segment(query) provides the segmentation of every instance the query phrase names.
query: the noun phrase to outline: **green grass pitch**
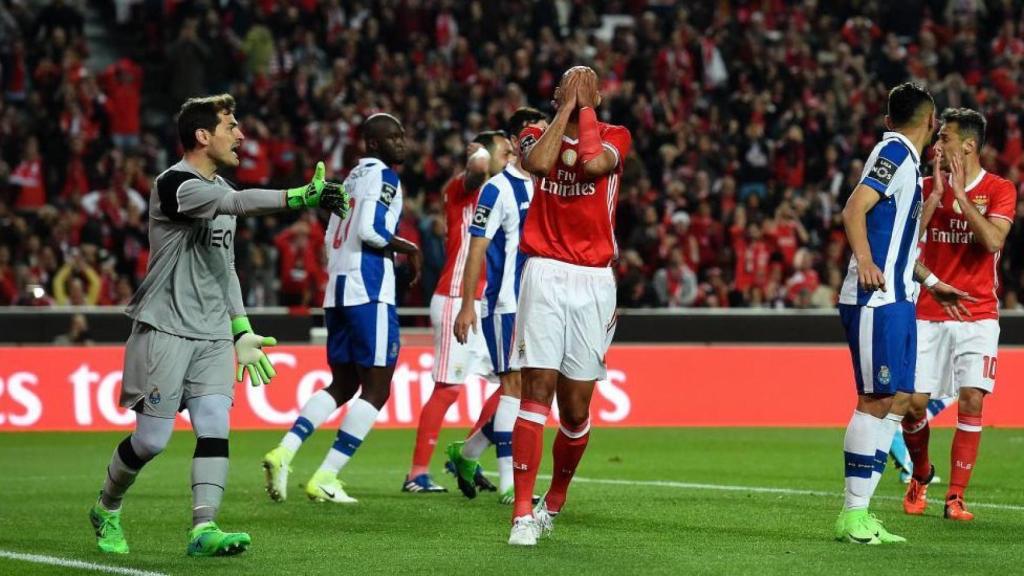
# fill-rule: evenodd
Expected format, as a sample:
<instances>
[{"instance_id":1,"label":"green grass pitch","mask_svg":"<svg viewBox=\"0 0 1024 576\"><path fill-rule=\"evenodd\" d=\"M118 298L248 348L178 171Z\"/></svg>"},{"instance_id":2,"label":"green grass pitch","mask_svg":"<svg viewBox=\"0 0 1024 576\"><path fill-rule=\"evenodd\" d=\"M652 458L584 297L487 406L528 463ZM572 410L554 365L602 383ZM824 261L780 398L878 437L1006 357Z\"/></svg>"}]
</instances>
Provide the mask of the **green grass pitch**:
<instances>
[{"instance_id":1,"label":"green grass pitch","mask_svg":"<svg viewBox=\"0 0 1024 576\"><path fill-rule=\"evenodd\" d=\"M125 501L124 525L132 551L126 558L98 554L87 516L120 433L0 434L0 551L30 553L168 574L236 575L377 574L851 574L1015 574L1024 563L1023 430L986 429L968 501L978 517L972 525L956 524L940 519L944 485L933 488L931 508L923 519L903 516L899 501L903 488L889 467L872 507L891 530L908 538L904 546L861 547L833 542L830 529L842 502L841 429L596 429L553 536L532 549L513 549L507 545L510 508L499 506L493 493L468 501L456 491L452 478L442 474L440 448L434 459L435 478L453 491L442 495L403 494L398 491L412 451L413 430L379 430L372 433L342 476L359 505L348 507L308 502L299 487L318 465L334 434L321 429L295 459L288 503L274 504L265 496L259 459L281 436L276 432L237 432L232 434L230 482L219 522L224 529L250 531L254 544L247 553L234 558L192 559L184 556L189 518L189 462L194 443L189 433L176 433L168 450L147 466ZM0 558L0 574L86 574L90 572ZM947 479L950 430L933 431L933 452L941 476ZM464 430L444 430L438 446L462 437ZM728 490L722 485L782 489L778 491ZM493 451L483 462L493 470Z\"/></svg>"}]
</instances>

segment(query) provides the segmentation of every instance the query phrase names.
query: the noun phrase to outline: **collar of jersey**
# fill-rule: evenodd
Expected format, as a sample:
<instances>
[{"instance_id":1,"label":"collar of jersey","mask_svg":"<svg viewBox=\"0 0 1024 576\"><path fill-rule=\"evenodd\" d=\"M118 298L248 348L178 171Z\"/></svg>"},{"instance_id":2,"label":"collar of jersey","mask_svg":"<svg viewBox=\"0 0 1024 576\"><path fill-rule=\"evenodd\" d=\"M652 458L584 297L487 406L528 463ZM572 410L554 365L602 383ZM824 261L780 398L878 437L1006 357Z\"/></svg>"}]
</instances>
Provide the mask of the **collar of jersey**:
<instances>
[{"instance_id":1,"label":"collar of jersey","mask_svg":"<svg viewBox=\"0 0 1024 576\"><path fill-rule=\"evenodd\" d=\"M969 192L978 186L987 173L987 171L983 168L982 168L976 178L970 183L965 187L965 192Z\"/></svg>"},{"instance_id":2,"label":"collar of jersey","mask_svg":"<svg viewBox=\"0 0 1024 576\"><path fill-rule=\"evenodd\" d=\"M510 162L511 163L507 164L504 171L510 175L521 180L527 181L531 179L530 175L525 174L516 168L514 164Z\"/></svg>"},{"instance_id":3,"label":"collar of jersey","mask_svg":"<svg viewBox=\"0 0 1024 576\"><path fill-rule=\"evenodd\" d=\"M899 132L891 131L886 131L883 136L883 140L887 140L893 138L900 140L908 149L917 164L920 164L920 160L916 148L908 138Z\"/></svg>"},{"instance_id":4,"label":"collar of jersey","mask_svg":"<svg viewBox=\"0 0 1024 576\"><path fill-rule=\"evenodd\" d=\"M185 164L192 173L197 176L201 179L205 181L213 183L217 181L217 175L215 172L212 178L207 178L200 173L194 166L183 157L181 162Z\"/></svg>"},{"instance_id":5,"label":"collar of jersey","mask_svg":"<svg viewBox=\"0 0 1024 576\"><path fill-rule=\"evenodd\" d=\"M374 157L364 157L359 160L358 164L361 166L365 166L374 163L378 163L385 167L388 167L383 161L378 158Z\"/></svg>"}]
</instances>

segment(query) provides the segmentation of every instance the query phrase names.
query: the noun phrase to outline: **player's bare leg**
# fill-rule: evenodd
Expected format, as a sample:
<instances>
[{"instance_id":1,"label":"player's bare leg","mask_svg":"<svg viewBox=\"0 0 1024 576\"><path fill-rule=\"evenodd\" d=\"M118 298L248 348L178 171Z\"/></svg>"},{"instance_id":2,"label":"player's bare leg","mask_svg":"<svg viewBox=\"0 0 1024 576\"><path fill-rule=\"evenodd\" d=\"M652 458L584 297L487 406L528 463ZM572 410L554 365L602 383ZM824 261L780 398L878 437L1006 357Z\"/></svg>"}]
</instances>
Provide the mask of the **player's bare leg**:
<instances>
[{"instance_id":1,"label":"player's bare leg","mask_svg":"<svg viewBox=\"0 0 1024 576\"><path fill-rule=\"evenodd\" d=\"M376 367L365 367L352 364L356 378L352 378L352 368L337 371L346 375L341 389L347 393L360 383L360 397L351 401L346 415L339 428L336 439L320 467L306 487L307 496L314 501L327 501L346 504L353 504L357 501L345 493L342 482L338 479L338 475L344 466L348 463L372 428L381 409L389 398L394 366Z\"/></svg>"},{"instance_id":2,"label":"player's bare leg","mask_svg":"<svg viewBox=\"0 0 1024 576\"><path fill-rule=\"evenodd\" d=\"M930 461L928 449L930 434L928 411L929 394L916 393L911 396L910 403L902 424L904 438L913 466L914 471L904 497L903 507L906 514L913 515L923 515L927 507L927 489L934 476L934 467Z\"/></svg>"},{"instance_id":3,"label":"player's bare leg","mask_svg":"<svg viewBox=\"0 0 1024 576\"><path fill-rule=\"evenodd\" d=\"M338 408L350 400L359 389L359 383L354 364L331 365L333 379L330 385L312 395L302 407L299 416L289 431L281 440L279 445L263 456L262 465L265 475L266 491L273 501L282 502L287 499L287 484L290 471L290 463L301 446Z\"/></svg>"},{"instance_id":4,"label":"player's bare leg","mask_svg":"<svg viewBox=\"0 0 1024 576\"><path fill-rule=\"evenodd\" d=\"M964 493L967 487L976 461L982 430L982 411L986 391L979 388L961 387L958 402L958 421L951 449L951 470L950 483L946 498L944 517L948 519L963 521L973 520L974 516L966 507L964 500Z\"/></svg>"},{"instance_id":5,"label":"player's bare leg","mask_svg":"<svg viewBox=\"0 0 1024 576\"><path fill-rule=\"evenodd\" d=\"M538 531L534 517L532 499L542 454L544 425L550 412L550 408L556 389L559 377L558 371L549 369L526 368L522 369L522 397L519 413L514 427L512 440L513 456L514 491L513 526L510 544L519 545L535 545Z\"/></svg>"}]
</instances>

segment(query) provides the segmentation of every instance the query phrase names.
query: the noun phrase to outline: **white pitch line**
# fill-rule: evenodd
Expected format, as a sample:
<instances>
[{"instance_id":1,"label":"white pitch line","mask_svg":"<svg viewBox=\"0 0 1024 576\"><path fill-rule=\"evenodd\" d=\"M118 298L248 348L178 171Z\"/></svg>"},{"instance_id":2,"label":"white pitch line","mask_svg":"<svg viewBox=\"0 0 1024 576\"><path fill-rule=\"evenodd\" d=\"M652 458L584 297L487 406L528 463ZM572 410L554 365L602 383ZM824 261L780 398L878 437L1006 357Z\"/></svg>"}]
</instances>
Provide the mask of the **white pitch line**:
<instances>
[{"instance_id":1,"label":"white pitch line","mask_svg":"<svg viewBox=\"0 0 1024 576\"><path fill-rule=\"evenodd\" d=\"M115 566L104 565L64 558L44 555L20 553L0 549L0 558L5 558L40 564L94 571L127 576L169 576L164 573L140 570Z\"/></svg>"},{"instance_id":2,"label":"white pitch line","mask_svg":"<svg viewBox=\"0 0 1024 576\"><path fill-rule=\"evenodd\" d=\"M582 483L614 485L660 487L690 490L699 490L737 492L802 496L831 497L840 497L841 493L814 490L753 486L727 485L654 480L650 481L638 480L606 479L579 477L574 477L573 481ZM1016 511L1024 511L1024 505L977 502L971 501L970 506L975 507ZM902 498L883 496L877 496L876 499L893 500L902 500ZM540 477L550 478L550 475L540 475Z\"/></svg>"}]
</instances>

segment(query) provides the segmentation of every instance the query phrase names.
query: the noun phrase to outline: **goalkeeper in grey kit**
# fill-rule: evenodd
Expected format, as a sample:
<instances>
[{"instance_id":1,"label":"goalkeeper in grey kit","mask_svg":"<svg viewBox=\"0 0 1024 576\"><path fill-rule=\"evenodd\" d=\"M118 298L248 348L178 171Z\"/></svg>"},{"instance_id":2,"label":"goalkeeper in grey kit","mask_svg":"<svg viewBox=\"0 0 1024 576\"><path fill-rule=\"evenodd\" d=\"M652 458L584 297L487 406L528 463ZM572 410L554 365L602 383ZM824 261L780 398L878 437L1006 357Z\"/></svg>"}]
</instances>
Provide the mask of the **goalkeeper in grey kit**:
<instances>
[{"instance_id":1,"label":"goalkeeper in grey kit","mask_svg":"<svg viewBox=\"0 0 1024 576\"><path fill-rule=\"evenodd\" d=\"M100 551L126 554L129 549L120 522L122 499L144 465L167 447L178 411L187 408L196 439L191 471L193 527L188 535L187 553L192 556L234 555L245 550L252 540L248 534L223 532L214 522L227 481L229 413L233 400L234 380L242 381L245 370L253 387L268 383L276 374L261 347L276 344L273 338L256 335L246 317L240 285L234 267L235 218L293 209L323 207L343 217L348 212L349 198L341 185L324 180L324 163L319 163L311 183L288 190L251 189L236 191L217 171L239 165L237 151L244 137L234 116L234 98L225 94L186 100L176 120L180 139L185 152L182 160L156 177L150 198L149 231L151 254L146 276L126 310L134 323L126 347L120 404L137 412L136 429L116 447L109 464L100 497L90 513Z\"/></svg>"}]
</instances>

